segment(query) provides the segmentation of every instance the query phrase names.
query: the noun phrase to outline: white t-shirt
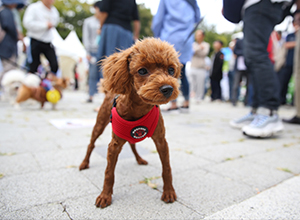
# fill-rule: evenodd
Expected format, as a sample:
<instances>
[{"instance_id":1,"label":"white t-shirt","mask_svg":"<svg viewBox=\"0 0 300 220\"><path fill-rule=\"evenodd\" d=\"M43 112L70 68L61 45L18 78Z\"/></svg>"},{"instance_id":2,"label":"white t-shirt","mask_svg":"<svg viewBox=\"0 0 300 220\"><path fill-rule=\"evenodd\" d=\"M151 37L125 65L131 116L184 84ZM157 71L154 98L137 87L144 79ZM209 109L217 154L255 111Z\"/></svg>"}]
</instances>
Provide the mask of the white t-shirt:
<instances>
[{"instance_id":1,"label":"white t-shirt","mask_svg":"<svg viewBox=\"0 0 300 220\"><path fill-rule=\"evenodd\" d=\"M47 8L41 1L38 1L38 2L30 4L26 10L23 18L23 22L24 26L27 30L27 36L46 43L50 43L53 40L52 29L48 29L48 22L51 22L54 27L59 23L59 14L56 8L52 6L51 9Z\"/></svg>"},{"instance_id":2,"label":"white t-shirt","mask_svg":"<svg viewBox=\"0 0 300 220\"><path fill-rule=\"evenodd\" d=\"M262 0L246 0L243 7L244 10L252 5L253 5L261 1ZM279 2L292 2L292 0L271 0L272 3Z\"/></svg>"}]
</instances>

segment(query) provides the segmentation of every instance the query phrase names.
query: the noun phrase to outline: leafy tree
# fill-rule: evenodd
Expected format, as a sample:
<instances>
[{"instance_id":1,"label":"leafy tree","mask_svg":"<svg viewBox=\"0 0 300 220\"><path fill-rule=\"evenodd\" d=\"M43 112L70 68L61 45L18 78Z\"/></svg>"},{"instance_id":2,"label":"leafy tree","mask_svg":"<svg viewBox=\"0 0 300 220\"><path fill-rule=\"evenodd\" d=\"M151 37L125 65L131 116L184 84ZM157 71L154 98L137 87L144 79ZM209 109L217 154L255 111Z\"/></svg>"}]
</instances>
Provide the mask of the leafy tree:
<instances>
[{"instance_id":1,"label":"leafy tree","mask_svg":"<svg viewBox=\"0 0 300 220\"><path fill-rule=\"evenodd\" d=\"M218 34L216 31L216 26L214 25L207 25L204 20L198 28L204 31L205 31L205 41L209 43L210 45L210 55L213 51L213 42L217 40L221 40L223 43L226 48L229 44L231 40L231 33L226 33Z\"/></svg>"},{"instance_id":2,"label":"leafy tree","mask_svg":"<svg viewBox=\"0 0 300 220\"><path fill-rule=\"evenodd\" d=\"M82 39L82 28L84 19L88 17L92 16L92 14L90 10L92 6L86 3L83 3L78 0L56 0L54 6L56 7L60 14L60 22L58 26L57 25L57 29L61 36L64 38L68 35L71 30L75 30L80 40Z\"/></svg>"},{"instance_id":3,"label":"leafy tree","mask_svg":"<svg viewBox=\"0 0 300 220\"><path fill-rule=\"evenodd\" d=\"M151 36L153 36L153 34L151 28L152 21L153 15L152 16L151 11L148 7L147 9L144 4L139 4L138 7L140 19L141 25L140 38Z\"/></svg>"}]
</instances>

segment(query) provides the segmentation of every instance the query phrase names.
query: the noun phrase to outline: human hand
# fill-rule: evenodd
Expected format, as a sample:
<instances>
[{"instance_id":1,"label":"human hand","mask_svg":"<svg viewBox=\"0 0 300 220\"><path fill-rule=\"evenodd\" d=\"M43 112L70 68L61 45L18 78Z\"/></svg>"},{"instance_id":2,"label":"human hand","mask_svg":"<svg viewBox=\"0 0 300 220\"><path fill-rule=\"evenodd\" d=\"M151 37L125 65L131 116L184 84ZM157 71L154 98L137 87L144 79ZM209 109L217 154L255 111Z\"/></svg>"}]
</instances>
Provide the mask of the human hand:
<instances>
[{"instance_id":1,"label":"human hand","mask_svg":"<svg viewBox=\"0 0 300 220\"><path fill-rule=\"evenodd\" d=\"M53 24L50 22L47 23L47 28L50 29L53 27Z\"/></svg>"}]
</instances>

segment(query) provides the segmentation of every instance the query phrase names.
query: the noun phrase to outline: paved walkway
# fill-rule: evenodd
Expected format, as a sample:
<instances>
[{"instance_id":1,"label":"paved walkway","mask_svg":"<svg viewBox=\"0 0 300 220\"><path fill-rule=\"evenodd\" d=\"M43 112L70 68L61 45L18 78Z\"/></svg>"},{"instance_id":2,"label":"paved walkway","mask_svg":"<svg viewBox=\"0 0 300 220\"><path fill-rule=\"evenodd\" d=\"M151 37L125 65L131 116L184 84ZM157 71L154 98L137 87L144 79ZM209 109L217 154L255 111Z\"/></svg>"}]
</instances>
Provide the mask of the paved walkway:
<instances>
[{"instance_id":1,"label":"paved walkway","mask_svg":"<svg viewBox=\"0 0 300 220\"><path fill-rule=\"evenodd\" d=\"M107 145L110 139L111 129L110 125L96 143L96 148L91 159L90 169L79 172L78 167L84 156L91 133L92 127L88 126L97 117L93 109L103 98L99 95L93 104L85 104L81 102L87 97L84 92L64 92L64 98L58 105L56 111L52 111L49 103L44 110L40 110L38 104L29 102L23 104L20 112L5 103L0 103L0 219L203 219L300 219L300 126L287 125L284 133L278 138L264 140L260 139L250 139L242 135L240 131L232 129L228 126L229 120L242 115L249 110L240 106L235 108L226 103L214 103L204 102L199 105L192 103L190 114L164 114L170 151L174 186L179 200L172 204L166 204L160 201L162 190L161 165L154 145L150 138L138 145L138 150L149 163L146 167L137 165L129 146L125 145L118 161L112 205L104 209L95 208L94 203L102 188L106 160L105 157ZM85 119L88 128L58 129L49 122L51 119ZM279 113L283 117L291 117L294 113L294 109L282 108ZM152 189L153 184L157 184L157 189ZM73 122L74 127L79 125Z\"/></svg>"}]
</instances>

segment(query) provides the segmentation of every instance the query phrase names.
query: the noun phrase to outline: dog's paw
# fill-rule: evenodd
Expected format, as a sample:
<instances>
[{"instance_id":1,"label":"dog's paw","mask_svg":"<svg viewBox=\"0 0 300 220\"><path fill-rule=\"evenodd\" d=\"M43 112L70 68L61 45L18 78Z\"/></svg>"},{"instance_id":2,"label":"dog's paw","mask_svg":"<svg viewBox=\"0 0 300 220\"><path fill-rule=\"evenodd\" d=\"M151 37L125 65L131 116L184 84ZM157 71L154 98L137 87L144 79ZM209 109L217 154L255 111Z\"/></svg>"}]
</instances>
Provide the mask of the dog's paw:
<instances>
[{"instance_id":1,"label":"dog's paw","mask_svg":"<svg viewBox=\"0 0 300 220\"><path fill-rule=\"evenodd\" d=\"M96 207L100 208L104 208L110 205L111 205L112 197L111 195L106 195L102 193L97 197L96 201L95 206L96 204Z\"/></svg>"},{"instance_id":2,"label":"dog's paw","mask_svg":"<svg viewBox=\"0 0 300 220\"><path fill-rule=\"evenodd\" d=\"M140 165L146 165L149 163L147 161L141 158L137 160L137 163Z\"/></svg>"},{"instance_id":3,"label":"dog's paw","mask_svg":"<svg viewBox=\"0 0 300 220\"><path fill-rule=\"evenodd\" d=\"M161 200L167 203L172 203L177 200L177 197L175 192L174 190L172 191L164 191L162 195Z\"/></svg>"},{"instance_id":4,"label":"dog's paw","mask_svg":"<svg viewBox=\"0 0 300 220\"><path fill-rule=\"evenodd\" d=\"M79 169L80 171L86 169L90 168L89 167L89 163L87 162L85 162L83 161L79 167Z\"/></svg>"}]
</instances>

